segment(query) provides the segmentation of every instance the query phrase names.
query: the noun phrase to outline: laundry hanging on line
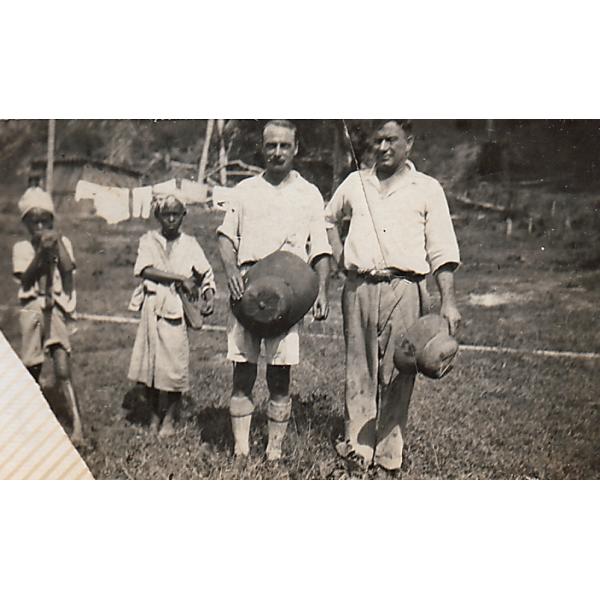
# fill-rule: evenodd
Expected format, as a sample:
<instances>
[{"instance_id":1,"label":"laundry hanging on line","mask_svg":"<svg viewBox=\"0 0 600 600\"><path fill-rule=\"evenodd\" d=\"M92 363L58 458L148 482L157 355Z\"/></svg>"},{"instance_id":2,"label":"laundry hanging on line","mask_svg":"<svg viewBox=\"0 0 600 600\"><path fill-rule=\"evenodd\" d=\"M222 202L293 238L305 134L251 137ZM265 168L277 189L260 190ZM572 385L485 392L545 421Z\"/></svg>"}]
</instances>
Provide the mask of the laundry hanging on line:
<instances>
[{"instance_id":1,"label":"laundry hanging on line","mask_svg":"<svg viewBox=\"0 0 600 600\"><path fill-rule=\"evenodd\" d=\"M115 224L130 218L129 196L130 192L129 188L124 188L104 186L81 180L76 185L75 200L78 202L85 199L92 199L97 216L105 219L108 224Z\"/></svg>"},{"instance_id":2,"label":"laundry hanging on line","mask_svg":"<svg viewBox=\"0 0 600 600\"><path fill-rule=\"evenodd\" d=\"M152 193L152 186L145 186L141 187L135 188L132 191L132 217L148 219L151 213Z\"/></svg>"},{"instance_id":3,"label":"laundry hanging on line","mask_svg":"<svg viewBox=\"0 0 600 600\"><path fill-rule=\"evenodd\" d=\"M230 203L235 197L237 192L235 188L232 188L220 186L214 186L212 190L212 197L213 207L224 211L228 209Z\"/></svg>"},{"instance_id":4,"label":"laundry hanging on line","mask_svg":"<svg viewBox=\"0 0 600 600\"><path fill-rule=\"evenodd\" d=\"M205 185L188 179L182 179L180 193L183 200L188 204L204 204L207 200L207 189Z\"/></svg>"},{"instance_id":5,"label":"laundry hanging on line","mask_svg":"<svg viewBox=\"0 0 600 600\"><path fill-rule=\"evenodd\" d=\"M176 194L179 190L177 186L177 182L175 178L159 183L152 185L152 192L156 194Z\"/></svg>"}]
</instances>

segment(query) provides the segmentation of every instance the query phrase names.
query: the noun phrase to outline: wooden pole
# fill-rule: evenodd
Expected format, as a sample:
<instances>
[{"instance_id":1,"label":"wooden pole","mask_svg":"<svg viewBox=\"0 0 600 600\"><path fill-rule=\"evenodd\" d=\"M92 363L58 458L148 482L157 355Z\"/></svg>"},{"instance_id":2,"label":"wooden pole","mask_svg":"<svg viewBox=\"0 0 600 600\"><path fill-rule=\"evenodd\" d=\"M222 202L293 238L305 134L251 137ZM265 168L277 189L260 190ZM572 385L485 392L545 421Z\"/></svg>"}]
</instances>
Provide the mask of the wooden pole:
<instances>
[{"instance_id":1,"label":"wooden pole","mask_svg":"<svg viewBox=\"0 0 600 600\"><path fill-rule=\"evenodd\" d=\"M227 183L227 173L226 169L227 159L227 152L225 147L224 132L224 127L225 123L224 119L217 119L217 126L219 134L220 145L219 150L219 155L220 177L221 185L226 187Z\"/></svg>"},{"instance_id":2,"label":"wooden pole","mask_svg":"<svg viewBox=\"0 0 600 600\"><path fill-rule=\"evenodd\" d=\"M47 156L46 179L46 190L52 197L53 189L53 180L54 160L55 138L55 119L49 119L48 124Z\"/></svg>"},{"instance_id":3,"label":"wooden pole","mask_svg":"<svg viewBox=\"0 0 600 600\"><path fill-rule=\"evenodd\" d=\"M198 183L203 183L206 171L207 166L210 143L214 127L214 119L208 119L206 133L199 165L198 178Z\"/></svg>"},{"instance_id":4,"label":"wooden pole","mask_svg":"<svg viewBox=\"0 0 600 600\"><path fill-rule=\"evenodd\" d=\"M341 141L341 135L340 126L337 121L333 121L333 141L332 164L332 195L340 183L341 175L341 156L342 152Z\"/></svg>"}]
</instances>

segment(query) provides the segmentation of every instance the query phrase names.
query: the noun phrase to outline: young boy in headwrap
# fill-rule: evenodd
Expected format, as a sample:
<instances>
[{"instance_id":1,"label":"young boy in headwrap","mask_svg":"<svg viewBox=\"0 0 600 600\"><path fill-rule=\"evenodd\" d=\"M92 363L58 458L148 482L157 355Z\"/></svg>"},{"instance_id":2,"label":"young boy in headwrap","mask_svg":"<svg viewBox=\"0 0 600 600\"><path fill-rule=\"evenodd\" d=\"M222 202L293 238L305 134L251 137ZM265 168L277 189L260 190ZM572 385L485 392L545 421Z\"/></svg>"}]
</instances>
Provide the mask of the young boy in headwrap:
<instances>
[{"instance_id":1,"label":"young boy in headwrap","mask_svg":"<svg viewBox=\"0 0 600 600\"><path fill-rule=\"evenodd\" d=\"M40 187L28 189L18 203L22 221L32 239L17 242L13 248L13 274L20 284L18 295L21 304L20 321L22 337L22 361L35 379L39 381L46 351L52 356L56 380L71 412L73 429L71 438L74 443L80 443L84 440L77 397L72 383L70 363L71 348L66 322L75 311L76 299L74 283L75 262L71 243L68 238L54 230L54 208L51 196Z\"/></svg>"},{"instance_id":2,"label":"young boy in headwrap","mask_svg":"<svg viewBox=\"0 0 600 600\"><path fill-rule=\"evenodd\" d=\"M129 308L133 310L141 310L141 319L134 344L128 376L131 380L145 385L149 391L154 405L153 427L162 438L173 433L173 415L175 404L189 387L189 349L185 317L179 290L195 301L200 293L203 301L202 314L206 316L212 313L215 288L213 271L196 239L180 230L186 211L183 201L174 195L156 195L153 199L153 211L161 229L148 232L140 239L137 258L134 268L134 276L144 279L134 293Z\"/></svg>"}]
</instances>

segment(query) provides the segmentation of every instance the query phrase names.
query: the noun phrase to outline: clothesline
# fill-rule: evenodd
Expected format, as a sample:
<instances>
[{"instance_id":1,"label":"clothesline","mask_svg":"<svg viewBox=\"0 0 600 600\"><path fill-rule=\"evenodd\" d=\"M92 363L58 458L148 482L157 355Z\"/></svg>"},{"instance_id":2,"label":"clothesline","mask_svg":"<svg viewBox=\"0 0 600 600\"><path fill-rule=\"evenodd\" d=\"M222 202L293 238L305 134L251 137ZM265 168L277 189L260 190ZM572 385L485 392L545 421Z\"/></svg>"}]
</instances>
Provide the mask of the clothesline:
<instances>
[{"instance_id":1,"label":"clothesline","mask_svg":"<svg viewBox=\"0 0 600 600\"><path fill-rule=\"evenodd\" d=\"M166 181L151 185L137 187L132 189L119 187L101 185L82 180L77 183L75 194L75 201L89 200L93 202L97 216L105 219L108 224L115 224L133 218L149 218L153 193L174 193L188 204L202 204L206 202L207 193L205 185L186 179L181 179L181 187L177 187L177 180L173 178Z\"/></svg>"}]
</instances>

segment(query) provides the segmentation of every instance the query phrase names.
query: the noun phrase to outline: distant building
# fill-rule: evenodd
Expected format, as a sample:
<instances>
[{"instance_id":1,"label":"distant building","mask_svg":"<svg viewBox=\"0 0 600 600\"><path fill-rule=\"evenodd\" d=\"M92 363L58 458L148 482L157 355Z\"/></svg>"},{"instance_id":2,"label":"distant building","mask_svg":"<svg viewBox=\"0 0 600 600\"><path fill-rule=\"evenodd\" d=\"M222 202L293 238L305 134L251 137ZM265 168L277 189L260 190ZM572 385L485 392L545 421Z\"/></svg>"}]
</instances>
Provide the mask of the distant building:
<instances>
[{"instance_id":1,"label":"distant building","mask_svg":"<svg viewBox=\"0 0 600 600\"><path fill-rule=\"evenodd\" d=\"M73 206L73 201L76 187L79 180L83 180L101 185L128 188L133 188L142 184L142 173L131 168L83 157L63 157L54 160L53 187L53 197L58 210L65 210ZM39 159L31 162L28 181L38 181L45 188L46 166L46 159Z\"/></svg>"}]
</instances>

